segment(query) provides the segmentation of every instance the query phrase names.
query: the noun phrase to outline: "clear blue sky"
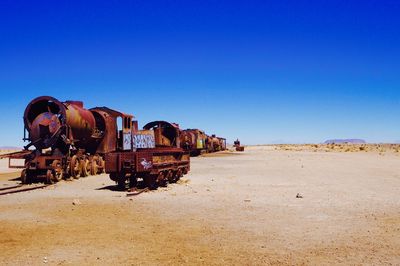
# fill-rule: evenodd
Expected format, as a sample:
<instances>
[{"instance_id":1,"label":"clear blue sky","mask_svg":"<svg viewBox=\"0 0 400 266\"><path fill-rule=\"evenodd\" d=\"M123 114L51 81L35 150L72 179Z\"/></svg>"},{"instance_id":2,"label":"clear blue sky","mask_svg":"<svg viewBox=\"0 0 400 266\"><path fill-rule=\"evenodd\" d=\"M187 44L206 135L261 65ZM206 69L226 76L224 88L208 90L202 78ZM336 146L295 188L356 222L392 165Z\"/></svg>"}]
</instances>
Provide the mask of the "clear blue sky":
<instances>
[{"instance_id":1,"label":"clear blue sky","mask_svg":"<svg viewBox=\"0 0 400 266\"><path fill-rule=\"evenodd\" d=\"M228 137L229 142L238 137L246 144L282 142L321 142L329 138L363 138L372 142L392 142L400 139L400 1L318 1L287 0L271 1L30 1L3 0L0 4L0 145L22 145L23 113L26 104L36 96L51 95L61 100L74 99L84 101L87 107L107 106L136 115L141 126L152 120L161 119L179 122L182 127L202 128L208 132Z\"/></svg>"}]
</instances>

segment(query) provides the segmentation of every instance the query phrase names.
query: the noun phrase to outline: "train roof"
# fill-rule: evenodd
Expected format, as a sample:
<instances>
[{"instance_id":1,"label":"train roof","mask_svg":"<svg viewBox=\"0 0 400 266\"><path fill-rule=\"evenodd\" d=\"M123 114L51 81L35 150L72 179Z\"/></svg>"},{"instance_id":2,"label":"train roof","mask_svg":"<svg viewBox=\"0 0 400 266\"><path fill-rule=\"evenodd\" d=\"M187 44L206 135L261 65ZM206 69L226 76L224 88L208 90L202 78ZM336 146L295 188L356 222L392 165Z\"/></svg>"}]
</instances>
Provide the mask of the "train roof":
<instances>
[{"instance_id":1,"label":"train roof","mask_svg":"<svg viewBox=\"0 0 400 266\"><path fill-rule=\"evenodd\" d=\"M149 130L150 129L156 126L161 125L166 125L170 127L172 127L178 129L179 129L179 125L175 123L171 123L166 121L152 121L154 122L150 122L143 127L143 129Z\"/></svg>"}]
</instances>

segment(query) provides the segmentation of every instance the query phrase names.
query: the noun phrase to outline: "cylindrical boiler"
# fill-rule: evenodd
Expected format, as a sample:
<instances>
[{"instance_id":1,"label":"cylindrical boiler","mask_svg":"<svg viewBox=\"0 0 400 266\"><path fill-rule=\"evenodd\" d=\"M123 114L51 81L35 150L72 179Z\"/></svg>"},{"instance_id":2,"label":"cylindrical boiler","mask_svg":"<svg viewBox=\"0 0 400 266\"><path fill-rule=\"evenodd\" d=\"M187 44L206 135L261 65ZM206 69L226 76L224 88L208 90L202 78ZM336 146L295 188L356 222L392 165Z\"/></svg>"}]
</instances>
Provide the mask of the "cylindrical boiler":
<instances>
[{"instance_id":1,"label":"cylindrical boiler","mask_svg":"<svg viewBox=\"0 0 400 266\"><path fill-rule=\"evenodd\" d=\"M83 147L90 141L95 129L96 125L94 116L90 111L83 108L83 103L81 102L73 101L61 102L54 98L49 96L42 96L31 101L26 108L24 115L24 119L25 127L29 134L29 139L34 146L39 149L43 149L51 147L59 142L61 134L64 134L67 142L74 143L76 147Z\"/></svg>"}]
</instances>

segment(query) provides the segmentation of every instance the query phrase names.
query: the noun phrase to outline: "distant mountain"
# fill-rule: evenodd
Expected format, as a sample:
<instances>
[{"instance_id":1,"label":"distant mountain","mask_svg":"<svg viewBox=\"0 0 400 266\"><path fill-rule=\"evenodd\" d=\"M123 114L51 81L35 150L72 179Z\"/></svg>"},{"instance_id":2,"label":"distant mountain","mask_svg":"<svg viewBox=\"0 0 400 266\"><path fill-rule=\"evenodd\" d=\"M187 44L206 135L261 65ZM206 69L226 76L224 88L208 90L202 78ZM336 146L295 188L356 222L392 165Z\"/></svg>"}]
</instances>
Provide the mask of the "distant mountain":
<instances>
[{"instance_id":1,"label":"distant mountain","mask_svg":"<svg viewBox=\"0 0 400 266\"><path fill-rule=\"evenodd\" d=\"M367 142L365 140L361 139L331 139L333 140L328 140L323 143L325 144L366 144Z\"/></svg>"}]
</instances>

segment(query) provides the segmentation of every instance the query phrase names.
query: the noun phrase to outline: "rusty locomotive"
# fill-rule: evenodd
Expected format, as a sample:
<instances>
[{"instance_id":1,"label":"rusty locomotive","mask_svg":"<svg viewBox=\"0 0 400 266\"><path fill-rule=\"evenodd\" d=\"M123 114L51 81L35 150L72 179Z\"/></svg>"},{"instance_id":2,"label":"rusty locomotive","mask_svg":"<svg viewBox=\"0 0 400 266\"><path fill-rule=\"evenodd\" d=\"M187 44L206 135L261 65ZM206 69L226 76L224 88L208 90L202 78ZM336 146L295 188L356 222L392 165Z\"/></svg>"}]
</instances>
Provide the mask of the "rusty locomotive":
<instances>
[{"instance_id":1,"label":"rusty locomotive","mask_svg":"<svg viewBox=\"0 0 400 266\"><path fill-rule=\"evenodd\" d=\"M235 142L234 140L234 146L236 150L236 151L243 152L244 152L245 147L243 146L241 146L241 144L238 138Z\"/></svg>"},{"instance_id":2,"label":"rusty locomotive","mask_svg":"<svg viewBox=\"0 0 400 266\"><path fill-rule=\"evenodd\" d=\"M224 138L218 137L215 135L208 136L204 131L197 129L187 129L182 131L181 138L182 148L187 151L189 151L191 156L197 156L204 153L211 153L226 150L226 139Z\"/></svg>"},{"instance_id":3,"label":"rusty locomotive","mask_svg":"<svg viewBox=\"0 0 400 266\"><path fill-rule=\"evenodd\" d=\"M191 156L197 156L204 152L206 149L207 136L204 131L197 129L187 129L182 131L181 136L181 144L183 149L189 151Z\"/></svg>"},{"instance_id":4,"label":"rusty locomotive","mask_svg":"<svg viewBox=\"0 0 400 266\"><path fill-rule=\"evenodd\" d=\"M222 151L226 150L226 140L225 138L217 137L216 135L212 135L207 137L206 145L208 152L215 152Z\"/></svg>"},{"instance_id":5,"label":"rusty locomotive","mask_svg":"<svg viewBox=\"0 0 400 266\"><path fill-rule=\"evenodd\" d=\"M61 102L52 97L42 96L31 101L26 108L24 115L24 139L30 143L24 147L26 151L33 147L32 152L25 156L25 167L21 175L22 183L30 183L37 180L42 180L48 183L58 182L62 179L84 177L90 174L95 175L105 172L109 174L111 179L117 182L120 188L124 188L128 180L130 187L136 186L140 180L147 186L153 189L160 185L176 181L190 170L190 160L189 153L180 147L180 130L178 125L162 121L157 121L147 124L142 131L138 129L138 123L132 115L119 112L106 107L98 107L90 109L85 109L82 102L76 101Z\"/></svg>"}]
</instances>

